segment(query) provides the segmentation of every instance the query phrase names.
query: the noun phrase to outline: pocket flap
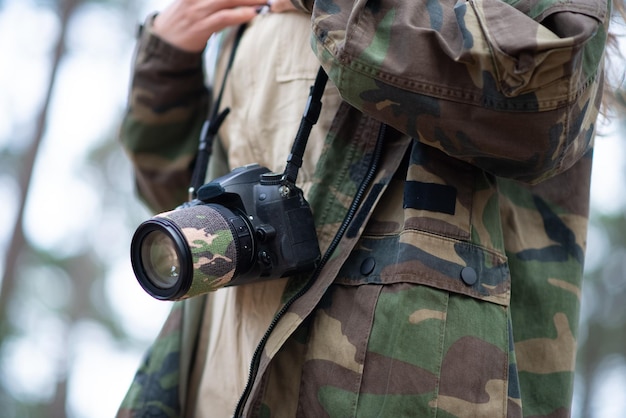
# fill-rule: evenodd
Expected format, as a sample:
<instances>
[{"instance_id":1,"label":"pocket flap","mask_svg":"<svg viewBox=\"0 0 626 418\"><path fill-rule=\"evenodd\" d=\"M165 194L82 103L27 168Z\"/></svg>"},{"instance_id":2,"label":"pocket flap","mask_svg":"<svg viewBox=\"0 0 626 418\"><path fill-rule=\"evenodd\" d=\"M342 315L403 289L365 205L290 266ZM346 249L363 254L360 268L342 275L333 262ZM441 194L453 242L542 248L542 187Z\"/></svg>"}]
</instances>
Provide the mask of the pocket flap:
<instances>
[{"instance_id":1,"label":"pocket flap","mask_svg":"<svg viewBox=\"0 0 626 418\"><path fill-rule=\"evenodd\" d=\"M510 275L506 258L502 255L468 242L444 237L417 230L406 230L400 235L377 238L363 237L348 261L342 268L335 283L353 285L372 283L408 283L419 284L464 295L505 306L509 306L510 296Z\"/></svg>"}]
</instances>

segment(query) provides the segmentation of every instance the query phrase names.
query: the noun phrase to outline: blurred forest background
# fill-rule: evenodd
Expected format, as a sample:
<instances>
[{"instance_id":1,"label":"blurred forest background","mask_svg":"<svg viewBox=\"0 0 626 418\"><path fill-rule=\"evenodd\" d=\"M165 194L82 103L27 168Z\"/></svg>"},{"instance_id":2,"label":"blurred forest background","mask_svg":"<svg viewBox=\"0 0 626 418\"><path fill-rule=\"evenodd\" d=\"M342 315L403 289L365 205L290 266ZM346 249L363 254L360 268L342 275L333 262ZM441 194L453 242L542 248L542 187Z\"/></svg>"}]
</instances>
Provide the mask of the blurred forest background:
<instances>
[{"instance_id":1,"label":"blurred forest background","mask_svg":"<svg viewBox=\"0 0 626 418\"><path fill-rule=\"evenodd\" d=\"M155 336L171 305L151 299L139 287L131 271L128 253L130 238L136 226L150 215L134 195L130 166L115 137L126 97L136 24L149 12L160 9L167 1L153 0L0 0L0 274L0 415L5 418L113 417L146 347ZM575 418L626 418L626 184L625 180L626 116L618 114L602 128L605 134L597 140L592 192L593 202L579 344L580 348L575 395ZM617 67L614 84L623 88L624 62ZM614 28L624 33L623 23L615 23Z\"/></svg>"}]
</instances>

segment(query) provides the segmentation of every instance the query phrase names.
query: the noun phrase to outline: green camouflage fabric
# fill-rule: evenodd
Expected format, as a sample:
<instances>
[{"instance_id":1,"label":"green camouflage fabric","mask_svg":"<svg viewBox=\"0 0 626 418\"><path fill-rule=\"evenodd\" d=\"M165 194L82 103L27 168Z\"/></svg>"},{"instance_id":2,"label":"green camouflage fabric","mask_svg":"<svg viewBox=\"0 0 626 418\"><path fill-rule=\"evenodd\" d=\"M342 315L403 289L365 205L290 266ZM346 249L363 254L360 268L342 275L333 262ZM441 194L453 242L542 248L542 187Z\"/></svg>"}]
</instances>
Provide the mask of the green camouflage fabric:
<instances>
[{"instance_id":1,"label":"green camouflage fabric","mask_svg":"<svg viewBox=\"0 0 626 418\"><path fill-rule=\"evenodd\" d=\"M515 1L489 0L424 2L423 8L412 2L361 2L357 5L347 0L332 1L317 2L313 12L313 44L322 63L346 100L361 110L432 146L494 174L527 182L538 182L570 167L588 151L597 114L593 105L601 79L597 70L603 56L608 16L607 5L605 0L549 1Z\"/></svg>"},{"instance_id":2,"label":"green camouflage fabric","mask_svg":"<svg viewBox=\"0 0 626 418\"><path fill-rule=\"evenodd\" d=\"M180 417L183 410L183 406L180 401L180 394L186 392L187 381L189 380L189 368L193 366L194 362L192 354L195 343L195 338L187 344L182 344L183 339L188 339L190 335L194 335L199 323L198 313L203 309L203 298L192 298L182 302L177 302L173 304L171 311L160 332L152 346L146 353L142 363L137 371L132 384L116 415L121 418L130 417ZM186 363L187 367L182 369L181 365Z\"/></svg>"},{"instance_id":3,"label":"green camouflage fabric","mask_svg":"<svg viewBox=\"0 0 626 418\"><path fill-rule=\"evenodd\" d=\"M133 84L128 99L128 110L121 125L119 135L137 171L135 177L139 194L145 203L156 212L172 210L188 199L188 190L190 183L190 167L194 161L199 135L209 107L209 92L204 83L203 61L201 55L175 49L155 36L151 36L151 22L154 16L150 16L140 29L138 46L135 52ZM171 81L181 78L186 81L177 83ZM171 69L172 62L176 62L176 70Z\"/></svg>"},{"instance_id":4,"label":"green camouflage fabric","mask_svg":"<svg viewBox=\"0 0 626 418\"><path fill-rule=\"evenodd\" d=\"M117 414L118 417L144 416L165 417L175 417L180 415L179 394L180 368L180 344L182 327L182 318L183 304L179 302L174 305L172 310L153 345L144 357L143 363L137 371L132 385L124 401Z\"/></svg>"},{"instance_id":5,"label":"green camouflage fabric","mask_svg":"<svg viewBox=\"0 0 626 418\"><path fill-rule=\"evenodd\" d=\"M312 44L320 60L346 101L337 113L315 173L315 183L309 195L323 252L328 247L373 159L381 120L390 126L373 181L337 249L314 282L277 317L252 366L252 378L234 415L250 417L332 416L531 417L570 417L588 210L593 135L600 102L602 63L609 16L606 3L594 1L498 1L354 2L328 0L298 4L313 14ZM165 397L173 384L148 356L120 409L120 416L187 416L191 407L184 404L194 390L186 379L194 359L187 354L196 340L193 326L175 320L180 332L174 341L157 339L151 351L178 356L178 398ZM130 109L122 139L135 164L138 176L160 181L137 180L143 196L165 196L168 190L150 191L141 188L168 185L188 150L180 139L176 147L147 149L158 113L146 100L146 107ZM197 107L173 106L171 111L180 110L177 126L192 126ZM136 68L132 98L141 86L149 92L149 77ZM284 299L294 294L302 280L294 279ZM168 83L172 91L182 81L174 76ZM150 375L161 384L146 385ZM157 204L168 198L152 199Z\"/></svg>"}]
</instances>

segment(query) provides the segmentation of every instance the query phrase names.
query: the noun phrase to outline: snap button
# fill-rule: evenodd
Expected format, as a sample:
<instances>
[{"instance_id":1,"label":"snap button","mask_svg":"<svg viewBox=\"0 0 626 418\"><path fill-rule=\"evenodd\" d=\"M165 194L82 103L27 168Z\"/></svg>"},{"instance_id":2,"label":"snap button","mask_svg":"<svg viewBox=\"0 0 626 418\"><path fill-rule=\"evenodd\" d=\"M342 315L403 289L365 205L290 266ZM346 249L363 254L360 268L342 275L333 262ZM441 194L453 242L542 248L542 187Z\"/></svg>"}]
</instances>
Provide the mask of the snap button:
<instances>
[{"instance_id":1,"label":"snap button","mask_svg":"<svg viewBox=\"0 0 626 418\"><path fill-rule=\"evenodd\" d=\"M475 284L476 283L478 279L476 271L471 267L466 267L461 270L461 271L460 275L462 280L467 286L471 286Z\"/></svg>"},{"instance_id":2,"label":"snap button","mask_svg":"<svg viewBox=\"0 0 626 418\"><path fill-rule=\"evenodd\" d=\"M372 257L368 257L363 260L360 269L361 274L365 276L370 275L373 271L376 265L376 260Z\"/></svg>"}]
</instances>

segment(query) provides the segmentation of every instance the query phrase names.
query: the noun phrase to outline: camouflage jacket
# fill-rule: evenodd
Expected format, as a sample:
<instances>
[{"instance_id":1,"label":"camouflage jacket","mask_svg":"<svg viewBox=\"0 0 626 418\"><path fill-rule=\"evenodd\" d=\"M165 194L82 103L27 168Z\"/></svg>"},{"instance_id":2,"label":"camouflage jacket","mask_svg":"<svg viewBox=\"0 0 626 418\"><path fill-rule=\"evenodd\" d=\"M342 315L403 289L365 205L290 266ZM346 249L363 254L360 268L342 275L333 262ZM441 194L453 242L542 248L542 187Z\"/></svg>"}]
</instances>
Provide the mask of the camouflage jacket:
<instances>
[{"instance_id":1,"label":"camouflage jacket","mask_svg":"<svg viewBox=\"0 0 626 418\"><path fill-rule=\"evenodd\" d=\"M422 2L354 2L336 0L298 3L299 7L312 14L312 47L345 101L335 115L316 169L309 197L323 250L328 248L364 178L373 175L334 252L313 281L294 277L287 286L282 306L252 358L250 378L235 412L237 416L308 416L569 417L570 411L588 210L592 146L602 83L602 62L610 11L602 0L550 1L515 1L487 0ZM154 106L140 118L132 107L124 122L122 140L135 162L139 191L156 206L187 187L193 139L167 145L149 141L149 131L159 139L165 129L197 133L199 114L206 111L206 94L198 80L187 83L170 115L186 107L186 118L168 122ZM190 388L189 383L197 301L177 304L136 378L120 411L120 416L181 416ZM134 88L157 96L174 84L163 83L152 69L150 77L135 75ZM179 63L189 63L188 74L201 78L200 58L187 57Z\"/></svg>"}]
</instances>

